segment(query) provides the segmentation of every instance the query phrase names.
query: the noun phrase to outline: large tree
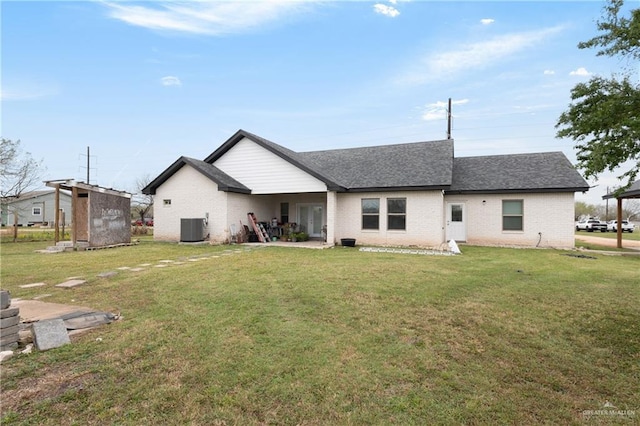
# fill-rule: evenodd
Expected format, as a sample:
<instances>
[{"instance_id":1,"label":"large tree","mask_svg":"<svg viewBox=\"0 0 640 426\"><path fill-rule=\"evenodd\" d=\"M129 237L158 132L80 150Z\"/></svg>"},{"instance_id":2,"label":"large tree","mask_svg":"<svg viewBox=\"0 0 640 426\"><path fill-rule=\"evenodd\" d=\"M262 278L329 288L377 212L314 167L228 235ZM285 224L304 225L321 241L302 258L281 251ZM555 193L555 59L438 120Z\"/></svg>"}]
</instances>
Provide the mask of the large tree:
<instances>
[{"instance_id":1,"label":"large tree","mask_svg":"<svg viewBox=\"0 0 640 426\"><path fill-rule=\"evenodd\" d=\"M577 84L571 91L571 103L567 111L562 113L556 125L558 138L570 137L576 141L578 166L587 178L596 178L605 171L614 171L630 162L632 166L618 177L626 182L620 190L632 183L636 178L640 169L640 88L638 72L638 61L640 61L640 9L631 9L629 18L620 15L624 0L610 0L604 8L603 19L597 22L597 27L601 34L585 42L579 43L578 48L598 48L597 56L619 57L622 65L618 73L608 78L597 76L591 78L588 82Z\"/></svg>"}]
</instances>

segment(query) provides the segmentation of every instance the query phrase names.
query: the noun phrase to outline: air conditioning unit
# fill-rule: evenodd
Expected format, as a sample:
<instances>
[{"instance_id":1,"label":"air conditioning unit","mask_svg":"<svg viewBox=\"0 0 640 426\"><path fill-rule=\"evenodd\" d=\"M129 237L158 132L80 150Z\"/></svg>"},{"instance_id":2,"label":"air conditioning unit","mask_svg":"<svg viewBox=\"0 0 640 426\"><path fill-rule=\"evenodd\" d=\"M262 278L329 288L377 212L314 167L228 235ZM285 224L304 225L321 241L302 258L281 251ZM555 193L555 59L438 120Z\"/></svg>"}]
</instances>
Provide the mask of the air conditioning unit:
<instances>
[{"instance_id":1,"label":"air conditioning unit","mask_svg":"<svg viewBox=\"0 0 640 426\"><path fill-rule=\"evenodd\" d=\"M197 242L204 241L206 235L206 231L205 218L181 218L181 225L180 242Z\"/></svg>"}]
</instances>

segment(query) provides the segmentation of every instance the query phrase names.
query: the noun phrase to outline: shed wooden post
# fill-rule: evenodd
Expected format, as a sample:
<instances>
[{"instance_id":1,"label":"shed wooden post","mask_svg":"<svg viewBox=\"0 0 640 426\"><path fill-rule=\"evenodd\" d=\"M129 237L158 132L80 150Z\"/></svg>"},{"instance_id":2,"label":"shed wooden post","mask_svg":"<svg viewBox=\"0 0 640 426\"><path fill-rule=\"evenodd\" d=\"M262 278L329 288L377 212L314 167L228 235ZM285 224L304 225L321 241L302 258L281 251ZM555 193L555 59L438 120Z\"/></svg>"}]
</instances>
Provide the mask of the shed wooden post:
<instances>
[{"instance_id":1,"label":"shed wooden post","mask_svg":"<svg viewBox=\"0 0 640 426\"><path fill-rule=\"evenodd\" d=\"M622 248L622 198L617 198L617 248Z\"/></svg>"},{"instance_id":2,"label":"shed wooden post","mask_svg":"<svg viewBox=\"0 0 640 426\"><path fill-rule=\"evenodd\" d=\"M72 237L71 239L74 246L75 246L77 242L78 210L78 190L77 186L74 186L70 189L72 190L71 223L72 224L71 229L71 233Z\"/></svg>"},{"instance_id":3,"label":"shed wooden post","mask_svg":"<svg viewBox=\"0 0 640 426\"><path fill-rule=\"evenodd\" d=\"M59 230L60 212L60 185L55 185L55 219L54 229L55 227L54 233L55 237L54 238L56 245L60 240Z\"/></svg>"}]
</instances>

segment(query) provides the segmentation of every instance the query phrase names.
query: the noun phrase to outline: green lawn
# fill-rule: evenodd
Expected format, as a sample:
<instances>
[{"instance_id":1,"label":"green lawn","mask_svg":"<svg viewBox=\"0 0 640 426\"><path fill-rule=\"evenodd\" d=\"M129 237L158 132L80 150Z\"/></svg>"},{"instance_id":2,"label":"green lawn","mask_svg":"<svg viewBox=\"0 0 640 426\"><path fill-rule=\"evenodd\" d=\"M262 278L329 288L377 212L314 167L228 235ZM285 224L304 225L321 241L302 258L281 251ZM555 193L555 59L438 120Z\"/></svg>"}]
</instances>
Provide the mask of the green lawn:
<instances>
[{"instance_id":1,"label":"green lawn","mask_svg":"<svg viewBox=\"0 0 640 426\"><path fill-rule=\"evenodd\" d=\"M44 293L52 294L46 301L75 304L123 314L123 319L74 339L73 344L49 351L18 356L2 364L2 425L117 424L285 425L354 424L633 424L640 421L640 258L597 255L555 250L509 249L462 246L463 255L453 257L361 252L350 248L319 250L268 247L258 249L153 243L144 240L140 245L106 250L45 255L33 253L44 243L2 244L1 285L15 297L31 298ZM83 276L89 283L67 291L52 286L71 276ZM115 268L149 263L142 272L123 271ZM44 281L49 287L20 290L19 285ZM96 278L99 272L119 271L113 278ZM162 260L179 260L162 269L154 267ZM608 402L616 406L617 415L604 406Z\"/></svg>"}]
</instances>

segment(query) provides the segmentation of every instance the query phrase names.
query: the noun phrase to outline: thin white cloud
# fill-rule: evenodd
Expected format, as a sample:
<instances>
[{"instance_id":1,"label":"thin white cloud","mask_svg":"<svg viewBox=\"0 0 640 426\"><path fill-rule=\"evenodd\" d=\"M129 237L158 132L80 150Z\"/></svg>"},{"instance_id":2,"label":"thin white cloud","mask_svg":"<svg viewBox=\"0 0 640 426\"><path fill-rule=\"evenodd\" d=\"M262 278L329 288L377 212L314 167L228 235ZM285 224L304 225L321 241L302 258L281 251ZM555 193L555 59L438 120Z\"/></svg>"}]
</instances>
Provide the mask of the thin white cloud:
<instances>
[{"instance_id":1,"label":"thin white cloud","mask_svg":"<svg viewBox=\"0 0 640 426\"><path fill-rule=\"evenodd\" d=\"M543 74L546 75L554 75L556 71L552 70L546 69L548 70L544 70Z\"/></svg>"},{"instance_id":2,"label":"thin white cloud","mask_svg":"<svg viewBox=\"0 0 640 426\"><path fill-rule=\"evenodd\" d=\"M393 18L397 17L401 13L397 9L392 6L389 6L384 4L378 3L373 6L375 12L379 14L380 14Z\"/></svg>"},{"instance_id":3,"label":"thin white cloud","mask_svg":"<svg viewBox=\"0 0 640 426\"><path fill-rule=\"evenodd\" d=\"M485 18L480 20L481 24L485 25L489 25L494 23L495 21L494 19L490 18Z\"/></svg>"},{"instance_id":4,"label":"thin white cloud","mask_svg":"<svg viewBox=\"0 0 640 426\"><path fill-rule=\"evenodd\" d=\"M401 75L396 81L401 84L417 85L426 83L430 81L444 79L466 71L472 72L489 67L498 62L538 44L560 31L562 27L554 27L519 33L513 33L497 36L487 40L469 43L451 47L446 50L426 55L422 60L418 60L418 66L412 65L409 71Z\"/></svg>"},{"instance_id":5,"label":"thin white cloud","mask_svg":"<svg viewBox=\"0 0 640 426\"><path fill-rule=\"evenodd\" d=\"M164 86L181 86L182 84L179 78L174 76L166 76L162 78L161 79L161 84Z\"/></svg>"},{"instance_id":6,"label":"thin white cloud","mask_svg":"<svg viewBox=\"0 0 640 426\"><path fill-rule=\"evenodd\" d=\"M272 23L291 14L298 13L307 9L311 2L307 2L288 0L272 0L274 1L226 2L210 2L198 1L186 2L170 1L154 3L153 6L143 5L124 4L116 2L103 2L108 9L110 17L132 25L160 31L168 31L210 35L236 34L255 30L264 25Z\"/></svg>"},{"instance_id":7,"label":"thin white cloud","mask_svg":"<svg viewBox=\"0 0 640 426\"><path fill-rule=\"evenodd\" d=\"M586 68L582 67L579 68L570 72L569 75L572 76L590 76L592 73L589 72Z\"/></svg>"},{"instance_id":8,"label":"thin white cloud","mask_svg":"<svg viewBox=\"0 0 640 426\"><path fill-rule=\"evenodd\" d=\"M7 101L22 101L38 99L54 96L60 94L60 88L55 84L49 84L41 82L19 82L16 84L4 83L0 89L0 100Z\"/></svg>"},{"instance_id":9,"label":"thin white cloud","mask_svg":"<svg viewBox=\"0 0 640 426\"><path fill-rule=\"evenodd\" d=\"M426 121L442 120L447 118L447 114L448 102L441 101L437 101L437 102L426 105L421 113L421 118ZM463 99L459 100L452 100L452 105L464 105L470 101L467 99Z\"/></svg>"}]
</instances>

